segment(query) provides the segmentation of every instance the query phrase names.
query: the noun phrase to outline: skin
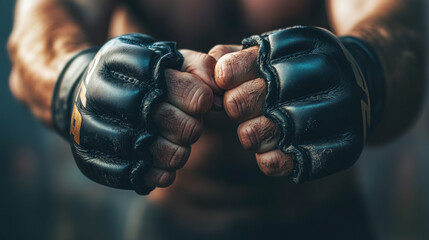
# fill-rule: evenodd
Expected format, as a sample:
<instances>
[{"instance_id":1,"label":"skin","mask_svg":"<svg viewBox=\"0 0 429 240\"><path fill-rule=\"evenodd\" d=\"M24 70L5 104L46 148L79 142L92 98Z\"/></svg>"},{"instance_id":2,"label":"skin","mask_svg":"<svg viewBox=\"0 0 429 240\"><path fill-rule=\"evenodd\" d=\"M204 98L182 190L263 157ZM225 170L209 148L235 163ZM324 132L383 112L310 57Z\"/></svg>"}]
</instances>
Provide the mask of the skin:
<instances>
[{"instance_id":1,"label":"skin","mask_svg":"<svg viewBox=\"0 0 429 240\"><path fill-rule=\"evenodd\" d=\"M179 218L178 222L188 220L192 216L194 228L211 224L221 228L227 221L254 212L264 211L282 217L289 215L292 219L294 210L299 204L294 204L292 196L305 202L322 202L315 193L311 199L304 192L322 191L328 196L350 187L350 179L331 178L336 188L327 187L321 188L317 183L303 185L299 188L289 182L287 178L268 178L264 176L287 176L293 166L292 159L277 149L278 131L273 123L261 115L265 89L264 81L256 76L256 67L257 46L241 51L240 40L248 35L296 24L316 25L330 28L338 35L350 35L358 37L369 43L380 59L386 80L386 106L381 122L370 140L373 144L387 142L407 130L418 114L423 99L425 52L422 1L414 0L352 0L348 1L334 0L326 1L326 9L312 5L312 1L295 0L291 1L276 0L206 1L193 0L161 1L138 1L138 6L149 14L141 19L115 0L69 1L49 0L17 0L14 28L8 46L13 65L10 81L10 88L15 97L28 106L35 116L47 125L51 126L50 108L53 89L58 76L65 63L76 53L90 46L103 44L107 38L131 32L147 33L158 39L178 41L178 46L194 50L180 50L186 61L181 71L166 70L167 99L154 109L153 118L158 124L160 136L149 148L154 157L153 167L145 177L145 183L159 188L150 194L149 199L169 209ZM253 199L255 203L248 206L241 206L248 199ZM224 111L210 111L211 107L219 110L223 104ZM234 19L235 25L230 24L229 19ZM149 22L158 22L155 27ZM79 19L74 15L79 11ZM262 199L259 192L264 192Z\"/></svg>"}]
</instances>

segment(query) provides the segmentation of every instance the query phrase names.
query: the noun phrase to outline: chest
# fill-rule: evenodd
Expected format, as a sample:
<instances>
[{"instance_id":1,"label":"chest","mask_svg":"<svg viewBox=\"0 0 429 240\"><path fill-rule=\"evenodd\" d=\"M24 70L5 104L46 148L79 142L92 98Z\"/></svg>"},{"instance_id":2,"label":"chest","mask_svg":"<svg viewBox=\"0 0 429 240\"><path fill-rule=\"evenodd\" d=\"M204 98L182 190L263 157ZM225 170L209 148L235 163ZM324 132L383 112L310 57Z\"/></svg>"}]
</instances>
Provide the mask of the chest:
<instances>
[{"instance_id":1,"label":"chest","mask_svg":"<svg viewBox=\"0 0 429 240\"><path fill-rule=\"evenodd\" d=\"M143 30L141 30L160 39L176 40L184 48L191 48L201 50L208 50L209 46L219 43L233 43L238 44L243 37L253 34L298 24L305 25L316 25L321 26L325 25L325 14L324 1L315 0L205 0L128 0L127 8L132 14L134 19Z\"/></svg>"}]
</instances>

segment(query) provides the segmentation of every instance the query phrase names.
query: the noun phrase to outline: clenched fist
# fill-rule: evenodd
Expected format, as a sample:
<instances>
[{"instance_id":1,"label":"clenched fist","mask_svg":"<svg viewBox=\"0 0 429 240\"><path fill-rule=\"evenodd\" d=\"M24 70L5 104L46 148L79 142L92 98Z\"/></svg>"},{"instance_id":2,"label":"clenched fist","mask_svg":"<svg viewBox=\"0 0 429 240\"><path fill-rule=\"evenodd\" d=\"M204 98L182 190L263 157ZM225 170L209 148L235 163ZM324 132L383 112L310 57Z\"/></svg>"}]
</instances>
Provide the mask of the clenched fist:
<instances>
[{"instance_id":1,"label":"clenched fist","mask_svg":"<svg viewBox=\"0 0 429 240\"><path fill-rule=\"evenodd\" d=\"M384 81L380 64L375 54L363 41L354 37L337 37L326 30L319 28L298 26L253 36L243 40L244 49L240 46L216 46L209 53L219 59L215 71L216 84L226 91L224 98L224 106L228 115L241 123L238 129L238 135L244 148L256 151L256 159L261 170L268 175L288 175L296 182L302 182L322 177L342 170L352 165L358 158L368 137L375 128L382 114L384 102Z\"/></svg>"},{"instance_id":2,"label":"clenched fist","mask_svg":"<svg viewBox=\"0 0 429 240\"><path fill-rule=\"evenodd\" d=\"M190 153L190 145L198 139L202 131L201 116L213 106L213 92L210 86L214 86L213 71L215 60L208 55L187 50L177 51L173 42L157 42L144 34L129 34L120 36L109 41L99 50L91 48L75 56L64 69L57 84L53 99L53 121L57 131L69 140L76 163L82 172L91 179L99 183L116 188L132 189L141 194L147 194L155 187L164 187L171 184L175 176L175 170L183 166Z\"/></svg>"},{"instance_id":3,"label":"clenched fist","mask_svg":"<svg viewBox=\"0 0 429 240\"><path fill-rule=\"evenodd\" d=\"M258 47L253 47L243 50L241 45L217 45L209 51L209 54L218 60L215 70L215 80L217 85L226 91L224 95L224 108L228 116L234 120L240 122L237 132L240 141L245 149L256 152L256 159L259 167L266 175L277 176L288 175L292 169L293 165L292 159L277 148L277 144L279 139L279 132L277 127L273 122L263 115L263 106L266 95L265 81L257 75L257 65Z\"/></svg>"},{"instance_id":4,"label":"clenched fist","mask_svg":"<svg viewBox=\"0 0 429 240\"><path fill-rule=\"evenodd\" d=\"M175 171L184 165L189 156L191 149L190 145L197 141L203 130L202 116L212 108L214 99L213 90L218 91L212 77L216 61L209 55L189 50L180 50L184 58L184 62L181 71L170 69L165 70L166 89L167 91L165 101L156 106L152 116L152 119L158 128L159 132L159 137L148 148L154 159L152 168L145 174L144 181L147 185L155 187L165 187L169 185L173 182L175 175Z\"/></svg>"}]
</instances>

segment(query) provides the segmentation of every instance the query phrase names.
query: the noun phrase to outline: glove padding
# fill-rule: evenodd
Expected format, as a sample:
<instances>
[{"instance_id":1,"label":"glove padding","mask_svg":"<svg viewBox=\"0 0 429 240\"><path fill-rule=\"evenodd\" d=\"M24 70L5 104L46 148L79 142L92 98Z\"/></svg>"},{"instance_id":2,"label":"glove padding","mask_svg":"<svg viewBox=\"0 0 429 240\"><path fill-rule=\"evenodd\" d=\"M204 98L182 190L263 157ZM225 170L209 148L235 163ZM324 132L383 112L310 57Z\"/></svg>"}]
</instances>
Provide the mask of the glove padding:
<instances>
[{"instance_id":1,"label":"glove padding","mask_svg":"<svg viewBox=\"0 0 429 240\"><path fill-rule=\"evenodd\" d=\"M154 105L162 100L165 93L164 69L169 68L180 70L183 63L183 58L173 42L156 42L151 38L142 34L129 34L120 36L109 41L100 49L94 57L94 49L83 52L73 59L66 67L58 82L54 96L53 109L53 116L54 124L59 132L69 137L74 158L79 168L87 177L96 182L112 187L124 189L133 189L140 194L148 194L153 188L143 185L143 174L151 166L152 158L146 147L155 140L157 133L156 129L150 118L151 110ZM62 119L70 119L68 124L64 124ZM69 130L63 126L70 126Z\"/></svg>"},{"instance_id":2,"label":"glove padding","mask_svg":"<svg viewBox=\"0 0 429 240\"><path fill-rule=\"evenodd\" d=\"M294 168L290 175L293 180L298 183L319 178L342 170L352 165L359 157L367 138L379 120L384 105L384 85L381 67L375 55L365 43L353 37L338 38L326 30L319 28L298 26L249 37L243 40L244 48L259 46L258 64L258 76L266 80L266 89L267 93L263 108L263 114L277 125L280 132L280 140L277 148L294 159Z\"/></svg>"}]
</instances>

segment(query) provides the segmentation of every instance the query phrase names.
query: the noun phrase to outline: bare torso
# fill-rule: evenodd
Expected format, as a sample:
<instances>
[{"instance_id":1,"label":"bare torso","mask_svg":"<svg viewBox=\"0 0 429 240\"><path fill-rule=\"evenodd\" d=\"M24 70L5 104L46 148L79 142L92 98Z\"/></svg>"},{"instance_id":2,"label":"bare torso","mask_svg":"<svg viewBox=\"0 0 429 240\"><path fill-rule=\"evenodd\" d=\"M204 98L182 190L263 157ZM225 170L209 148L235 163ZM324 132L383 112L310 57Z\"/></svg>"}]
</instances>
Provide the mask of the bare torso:
<instances>
[{"instance_id":1,"label":"bare torso","mask_svg":"<svg viewBox=\"0 0 429 240\"><path fill-rule=\"evenodd\" d=\"M265 1L251 0L213 0L209 1L189 0L178 0L174 1L166 0L153 1L149 0L128 0L125 8L117 11L111 35L115 35L125 32L134 31L146 33L158 39L178 41L179 48L185 48L207 52L214 45L227 43L238 44L243 37L253 34L297 24L326 26L326 18L324 1L304 0L269 0Z\"/></svg>"},{"instance_id":2,"label":"bare torso","mask_svg":"<svg viewBox=\"0 0 429 240\"><path fill-rule=\"evenodd\" d=\"M351 191L353 182L350 172L319 181L298 186L292 183L286 178L267 177L259 170L253 153L245 151L240 145L236 132L238 124L233 122L222 112L210 112L205 119L205 131L200 139L192 147L192 153L185 167L179 171L173 185L163 189L156 189L150 196L150 200L174 212L178 222L188 222L205 230L214 223L217 229L234 221L251 217L258 217L261 213L274 218L291 219L307 214L321 206L330 204L335 192ZM146 33L160 40L177 40L179 48L187 48L206 52L216 44L239 44L242 39L249 35L298 24L328 27L325 7L323 1L301 0L268 0L264 1L254 0L214 0L210 1L190 0L159 0L155 1L145 0L137 0L128 5L122 6L115 11L111 25L110 35L115 36L130 32L141 32Z\"/></svg>"}]
</instances>

